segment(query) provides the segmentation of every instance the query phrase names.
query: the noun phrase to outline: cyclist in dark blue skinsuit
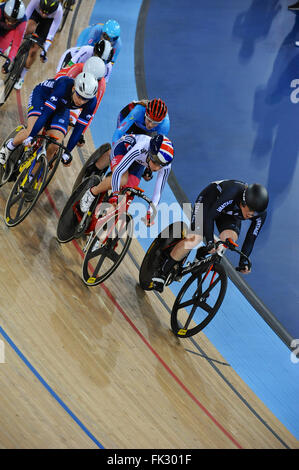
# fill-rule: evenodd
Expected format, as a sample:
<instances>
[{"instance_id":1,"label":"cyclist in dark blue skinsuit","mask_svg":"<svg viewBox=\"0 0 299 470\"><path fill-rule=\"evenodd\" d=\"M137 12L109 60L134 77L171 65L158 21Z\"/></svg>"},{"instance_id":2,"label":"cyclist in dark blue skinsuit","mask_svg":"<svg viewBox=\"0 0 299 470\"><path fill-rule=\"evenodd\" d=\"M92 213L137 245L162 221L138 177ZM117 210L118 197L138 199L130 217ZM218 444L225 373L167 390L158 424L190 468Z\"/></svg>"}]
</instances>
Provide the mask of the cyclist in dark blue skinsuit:
<instances>
[{"instance_id":1,"label":"cyclist in dark blue skinsuit","mask_svg":"<svg viewBox=\"0 0 299 470\"><path fill-rule=\"evenodd\" d=\"M28 107L28 119L27 128L19 132L14 139L9 140L6 145L1 148L0 153L0 164L4 164L13 150L22 143L29 145L33 138L45 127L50 135L55 138L58 142L62 141L67 132L69 123L70 109L81 108L81 112L68 141L67 150L71 152L79 140L90 119L92 118L97 102L96 95L98 88L98 82L92 74L82 72L74 79L67 77L46 80L35 87L30 97ZM62 158L63 163L67 165L71 162L71 158L66 152ZM54 145L51 151L47 151L47 158L50 159L56 150Z\"/></svg>"},{"instance_id":2,"label":"cyclist in dark blue skinsuit","mask_svg":"<svg viewBox=\"0 0 299 470\"><path fill-rule=\"evenodd\" d=\"M191 231L185 239L178 243L171 252L169 257L161 268L161 270L153 279L156 290L162 292L167 277L174 265L179 262L187 256L192 248L205 238L206 246L198 248L196 258L200 259L213 250L214 246L214 221L219 231L219 236L222 241L230 238L236 241L240 233L242 220L252 220L246 235L241 251L248 257L251 253L256 239L266 219L268 202L269 200L268 193L265 187L256 183L248 185L243 182L235 180L224 180L211 183L199 194L194 207L191 222ZM248 268L247 260L241 256L239 266L242 273L246 274L250 272ZM199 216L202 207L202 217Z\"/></svg>"}]
</instances>

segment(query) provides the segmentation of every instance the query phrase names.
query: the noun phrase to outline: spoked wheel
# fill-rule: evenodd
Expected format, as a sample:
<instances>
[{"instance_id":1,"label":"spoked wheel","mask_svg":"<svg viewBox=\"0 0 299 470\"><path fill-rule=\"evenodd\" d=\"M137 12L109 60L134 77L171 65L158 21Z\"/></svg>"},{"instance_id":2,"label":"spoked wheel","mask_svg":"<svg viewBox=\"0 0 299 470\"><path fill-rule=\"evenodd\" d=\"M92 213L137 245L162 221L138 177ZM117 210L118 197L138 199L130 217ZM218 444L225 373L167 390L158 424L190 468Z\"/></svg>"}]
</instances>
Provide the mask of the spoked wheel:
<instances>
[{"instance_id":1,"label":"spoked wheel","mask_svg":"<svg viewBox=\"0 0 299 470\"><path fill-rule=\"evenodd\" d=\"M86 253L83 263L82 276L84 283L88 286L95 286L101 283L109 277L118 267L128 250L132 239L133 231L133 223L132 216L128 214L121 214L116 223L113 216L108 222L97 231L92 240Z\"/></svg>"},{"instance_id":2,"label":"spoked wheel","mask_svg":"<svg viewBox=\"0 0 299 470\"><path fill-rule=\"evenodd\" d=\"M13 172L16 168L17 161L21 158L21 155L23 151L23 146L21 145L15 149L11 154L8 159L8 160L4 165L0 165L0 187L7 183L9 180ZM24 129L24 125L19 125L15 130L11 132L7 138L5 139L1 145L1 147L5 145L10 139L15 137L17 133L23 129Z\"/></svg>"},{"instance_id":3,"label":"spoked wheel","mask_svg":"<svg viewBox=\"0 0 299 470\"><path fill-rule=\"evenodd\" d=\"M72 3L70 0L66 0L62 3L64 3L63 8L64 6L63 16L60 27L59 26L58 32L61 32L63 29L67 19L69 12L72 11Z\"/></svg>"},{"instance_id":4,"label":"spoked wheel","mask_svg":"<svg viewBox=\"0 0 299 470\"><path fill-rule=\"evenodd\" d=\"M192 274L181 289L174 303L171 314L171 327L176 336L183 338L189 337L195 335L208 325L208 324L214 317L220 307L225 295L227 286L227 276L223 267L221 264L207 264L200 267L199 270Z\"/></svg>"},{"instance_id":5,"label":"spoked wheel","mask_svg":"<svg viewBox=\"0 0 299 470\"><path fill-rule=\"evenodd\" d=\"M25 219L25 218L33 208L38 198L43 190L43 186L47 175L47 161L46 157L42 155L36 164L39 166L31 182L28 179L30 168L25 168L17 179L12 189L6 204L5 211L5 224L10 227L15 226Z\"/></svg>"}]
</instances>

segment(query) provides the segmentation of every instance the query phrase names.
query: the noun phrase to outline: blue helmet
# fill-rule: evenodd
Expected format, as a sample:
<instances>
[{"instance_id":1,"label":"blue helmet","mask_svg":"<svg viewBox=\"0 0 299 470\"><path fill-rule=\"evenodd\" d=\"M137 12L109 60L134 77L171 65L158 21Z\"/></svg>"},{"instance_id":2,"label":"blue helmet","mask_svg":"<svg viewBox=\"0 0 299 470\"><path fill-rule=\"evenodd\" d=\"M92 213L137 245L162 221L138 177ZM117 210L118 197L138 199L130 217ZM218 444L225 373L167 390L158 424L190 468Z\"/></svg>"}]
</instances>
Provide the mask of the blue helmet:
<instances>
[{"instance_id":1,"label":"blue helmet","mask_svg":"<svg viewBox=\"0 0 299 470\"><path fill-rule=\"evenodd\" d=\"M115 20L109 19L103 26L102 33L104 36L104 39L116 41L120 35L120 27L119 23ZM105 36L106 34L107 36L106 38Z\"/></svg>"}]
</instances>

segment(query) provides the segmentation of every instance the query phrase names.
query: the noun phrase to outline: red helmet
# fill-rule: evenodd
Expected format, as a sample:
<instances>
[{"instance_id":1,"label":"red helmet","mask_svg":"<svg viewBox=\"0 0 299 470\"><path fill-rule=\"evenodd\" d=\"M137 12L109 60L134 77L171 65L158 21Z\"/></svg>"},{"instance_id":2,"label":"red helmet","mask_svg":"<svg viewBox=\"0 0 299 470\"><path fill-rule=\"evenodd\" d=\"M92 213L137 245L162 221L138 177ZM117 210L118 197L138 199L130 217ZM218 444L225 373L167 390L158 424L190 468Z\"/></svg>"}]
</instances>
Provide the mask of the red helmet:
<instances>
[{"instance_id":1,"label":"red helmet","mask_svg":"<svg viewBox=\"0 0 299 470\"><path fill-rule=\"evenodd\" d=\"M161 122L165 117L167 113L167 107L165 103L160 99L154 99L148 102L146 109L146 116L151 120L155 122Z\"/></svg>"}]
</instances>

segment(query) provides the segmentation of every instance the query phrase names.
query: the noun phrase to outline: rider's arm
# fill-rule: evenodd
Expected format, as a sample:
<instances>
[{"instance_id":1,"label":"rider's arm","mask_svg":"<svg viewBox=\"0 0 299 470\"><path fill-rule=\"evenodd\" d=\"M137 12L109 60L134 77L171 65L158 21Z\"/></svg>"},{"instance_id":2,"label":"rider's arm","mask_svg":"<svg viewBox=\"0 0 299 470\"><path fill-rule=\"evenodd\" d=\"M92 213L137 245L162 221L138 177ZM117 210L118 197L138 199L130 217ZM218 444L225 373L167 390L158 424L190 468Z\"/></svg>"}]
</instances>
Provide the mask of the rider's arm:
<instances>
[{"instance_id":1,"label":"rider's arm","mask_svg":"<svg viewBox=\"0 0 299 470\"><path fill-rule=\"evenodd\" d=\"M111 184L113 193L114 192L119 191L120 187L121 179L122 176L130 167L139 156L140 154L140 149L137 145L133 145L133 146L129 152L124 155L124 156L120 162L115 168L112 174L112 179Z\"/></svg>"},{"instance_id":2,"label":"rider's arm","mask_svg":"<svg viewBox=\"0 0 299 470\"><path fill-rule=\"evenodd\" d=\"M121 38L119 37L115 43L113 47L114 52L113 55L111 63L113 64L115 63L119 53L122 45Z\"/></svg>"},{"instance_id":3,"label":"rider's arm","mask_svg":"<svg viewBox=\"0 0 299 470\"><path fill-rule=\"evenodd\" d=\"M58 8L55 12L53 19L53 21L50 27L46 40L44 44L44 47L46 51L47 52L49 48L60 25L63 15L63 10L60 4Z\"/></svg>"},{"instance_id":4,"label":"rider's arm","mask_svg":"<svg viewBox=\"0 0 299 470\"><path fill-rule=\"evenodd\" d=\"M252 220L250 226L248 230L241 250L248 258L251 253L256 239L261 230L261 229L265 222L267 213L265 211L258 216L253 219ZM240 264L243 264L245 261L245 257L244 259L241 255L240 260Z\"/></svg>"},{"instance_id":5,"label":"rider's arm","mask_svg":"<svg viewBox=\"0 0 299 470\"><path fill-rule=\"evenodd\" d=\"M85 129L88 125L90 120L93 118L97 102L96 96L90 102L86 104L79 116L75 125L72 133L69 139L67 146L68 151L71 152L78 142L81 136Z\"/></svg>"},{"instance_id":6,"label":"rider's arm","mask_svg":"<svg viewBox=\"0 0 299 470\"><path fill-rule=\"evenodd\" d=\"M155 185L153 194L152 199L153 204L157 207L161 198L162 193L169 176L171 169L171 165L167 165L169 166L165 167L158 171L157 177Z\"/></svg>"},{"instance_id":7,"label":"rider's arm","mask_svg":"<svg viewBox=\"0 0 299 470\"><path fill-rule=\"evenodd\" d=\"M168 113L161 123L157 126L156 130L158 134L162 134L166 136L168 136L170 128L170 123L169 116Z\"/></svg>"},{"instance_id":8,"label":"rider's arm","mask_svg":"<svg viewBox=\"0 0 299 470\"><path fill-rule=\"evenodd\" d=\"M113 135L112 140L113 143L120 139L123 135L127 133L128 129L139 119L140 119L140 106L136 105L131 111L125 118L125 119L121 121L119 125L116 129Z\"/></svg>"},{"instance_id":9,"label":"rider's arm","mask_svg":"<svg viewBox=\"0 0 299 470\"><path fill-rule=\"evenodd\" d=\"M12 43L10 51L8 57L12 60L14 59L17 53L23 39L26 27L27 22L26 21L26 16L24 16L24 20L13 30L8 33L11 35L11 39Z\"/></svg>"},{"instance_id":10,"label":"rider's arm","mask_svg":"<svg viewBox=\"0 0 299 470\"><path fill-rule=\"evenodd\" d=\"M72 56L71 61L73 64L78 63L85 63L87 59L89 59L93 54L93 47L91 46L81 46L78 51Z\"/></svg>"}]
</instances>

